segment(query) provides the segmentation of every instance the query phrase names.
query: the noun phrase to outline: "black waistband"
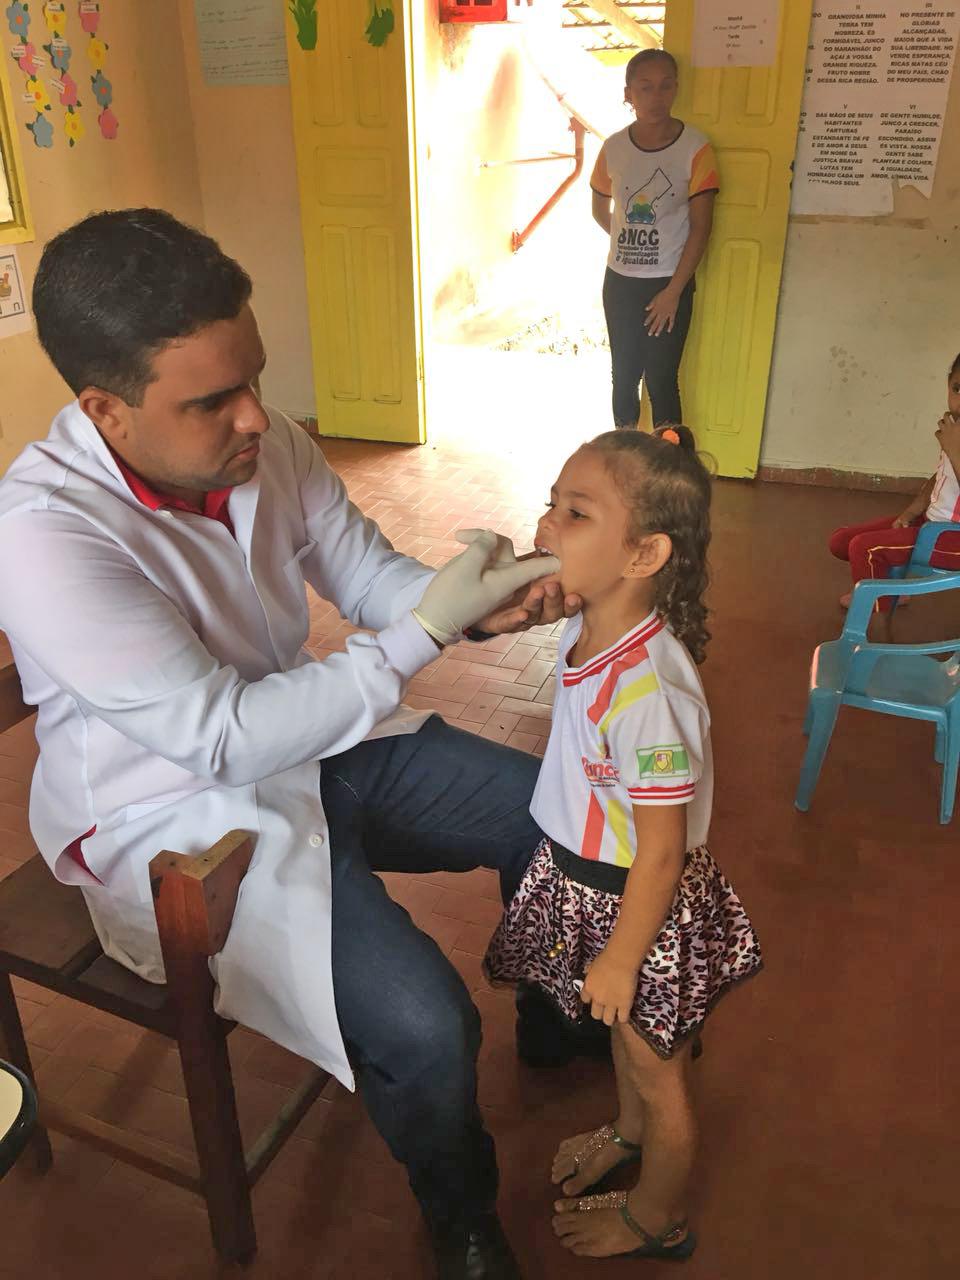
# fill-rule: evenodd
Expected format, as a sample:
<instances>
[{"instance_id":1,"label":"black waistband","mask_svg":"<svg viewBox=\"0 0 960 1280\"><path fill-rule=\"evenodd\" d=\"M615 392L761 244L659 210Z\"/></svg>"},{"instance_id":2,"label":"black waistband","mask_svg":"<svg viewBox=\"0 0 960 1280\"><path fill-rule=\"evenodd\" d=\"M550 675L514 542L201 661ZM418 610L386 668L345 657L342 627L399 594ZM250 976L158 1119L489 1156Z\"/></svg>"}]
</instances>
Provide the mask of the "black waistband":
<instances>
[{"instance_id":1,"label":"black waistband","mask_svg":"<svg viewBox=\"0 0 960 1280\"><path fill-rule=\"evenodd\" d=\"M570 880L580 885L612 894L622 895L625 889L629 868L586 859L574 853L565 847L551 840L551 856L556 867Z\"/></svg>"}]
</instances>

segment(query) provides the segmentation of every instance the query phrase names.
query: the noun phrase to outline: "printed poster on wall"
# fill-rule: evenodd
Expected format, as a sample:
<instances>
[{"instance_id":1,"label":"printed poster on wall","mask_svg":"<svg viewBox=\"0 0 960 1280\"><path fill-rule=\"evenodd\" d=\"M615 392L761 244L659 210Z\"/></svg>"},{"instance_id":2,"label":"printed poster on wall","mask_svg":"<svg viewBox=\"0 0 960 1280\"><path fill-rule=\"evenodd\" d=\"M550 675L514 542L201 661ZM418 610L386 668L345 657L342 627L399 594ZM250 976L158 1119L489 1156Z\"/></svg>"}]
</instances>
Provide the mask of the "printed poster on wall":
<instances>
[{"instance_id":1,"label":"printed poster on wall","mask_svg":"<svg viewBox=\"0 0 960 1280\"><path fill-rule=\"evenodd\" d=\"M289 80L284 27L284 0L194 0L201 66L205 83L210 86L286 84Z\"/></svg>"},{"instance_id":2,"label":"printed poster on wall","mask_svg":"<svg viewBox=\"0 0 960 1280\"><path fill-rule=\"evenodd\" d=\"M695 67L767 66L773 63L777 48L779 21L780 0L742 0L738 3L731 3L726 0L695 0L694 29L692 47L692 62Z\"/></svg>"},{"instance_id":3,"label":"printed poster on wall","mask_svg":"<svg viewBox=\"0 0 960 1280\"><path fill-rule=\"evenodd\" d=\"M0 249L0 339L30 330L32 323L23 284L23 280L15 249Z\"/></svg>"},{"instance_id":4,"label":"printed poster on wall","mask_svg":"<svg viewBox=\"0 0 960 1280\"><path fill-rule=\"evenodd\" d=\"M914 4L878 5L837 0L828 7L821 3L814 10L800 123L791 209L793 213L862 216L889 214L893 208L893 180L931 196L960 25L960 4L938 6L929 0L914 0Z\"/></svg>"}]
</instances>

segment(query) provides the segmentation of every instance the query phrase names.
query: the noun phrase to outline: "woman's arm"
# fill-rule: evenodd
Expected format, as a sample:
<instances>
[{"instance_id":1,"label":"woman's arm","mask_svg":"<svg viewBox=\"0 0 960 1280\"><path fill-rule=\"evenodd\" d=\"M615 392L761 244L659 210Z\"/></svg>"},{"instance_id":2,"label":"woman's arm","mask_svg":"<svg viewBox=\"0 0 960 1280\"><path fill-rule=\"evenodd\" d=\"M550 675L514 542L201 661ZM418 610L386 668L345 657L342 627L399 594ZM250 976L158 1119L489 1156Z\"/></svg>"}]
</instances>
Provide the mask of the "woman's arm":
<instances>
[{"instance_id":1,"label":"woman's arm","mask_svg":"<svg viewBox=\"0 0 960 1280\"><path fill-rule=\"evenodd\" d=\"M679 301L684 288L693 276L705 252L712 228L716 193L711 191L695 196L689 203L689 215L690 229L681 257L669 284L651 300L647 307L646 327L652 336L658 336L663 330L672 331Z\"/></svg>"},{"instance_id":2,"label":"woman's arm","mask_svg":"<svg viewBox=\"0 0 960 1280\"><path fill-rule=\"evenodd\" d=\"M609 236L611 232L612 208L612 198L592 189L592 215L594 219Z\"/></svg>"},{"instance_id":3,"label":"woman's arm","mask_svg":"<svg viewBox=\"0 0 960 1280\"><path fill-rule=\"evenodd\" d=\"M716 192L704 192L689 201L689 215L690 229L684 249L677 267L671 280L669 288L675 292L678 298L683 289L692 277L704 254L712 230Z\"/></svg>"},{"instance_id":4,"label":"woman's arm","mask_svg":"<svg viewBox=\"0 0 960 1280\"><path fill-rule=\"evenodd\" d=\"M637 856L628 876L618 921L605 948L588 971L581 994L583 1002L591 1006L592 1016L608 1025L629 1020L641 966L669 913L683 869L686 846L686 806L682 804L633 806L633 816L637 842Z\"/></svg>"}]
</instances>

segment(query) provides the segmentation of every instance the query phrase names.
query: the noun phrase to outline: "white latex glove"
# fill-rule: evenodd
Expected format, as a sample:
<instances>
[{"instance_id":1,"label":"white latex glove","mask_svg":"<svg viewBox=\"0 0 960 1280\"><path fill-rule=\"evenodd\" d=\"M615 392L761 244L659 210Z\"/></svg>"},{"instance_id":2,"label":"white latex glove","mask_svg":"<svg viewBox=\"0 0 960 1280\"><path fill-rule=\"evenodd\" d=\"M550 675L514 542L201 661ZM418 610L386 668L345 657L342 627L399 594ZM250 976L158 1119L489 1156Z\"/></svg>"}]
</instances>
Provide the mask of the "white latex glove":
<instances>
[{"instance_id":1,"label":"white latex glove","mask_svg":"<svg viewBox=\"0 0 960 1280\"><path fill-rule=\"evenodd\" d=\"M460 530L455 537L468 548L442 567L428 585L414 615L427 632L443 646L460 640L464 629L486 616L521 588L542 577L559 572L561 562L554 556L536 556L518 562L511 540L490 530Z\"/></svg>"}]
</instances>

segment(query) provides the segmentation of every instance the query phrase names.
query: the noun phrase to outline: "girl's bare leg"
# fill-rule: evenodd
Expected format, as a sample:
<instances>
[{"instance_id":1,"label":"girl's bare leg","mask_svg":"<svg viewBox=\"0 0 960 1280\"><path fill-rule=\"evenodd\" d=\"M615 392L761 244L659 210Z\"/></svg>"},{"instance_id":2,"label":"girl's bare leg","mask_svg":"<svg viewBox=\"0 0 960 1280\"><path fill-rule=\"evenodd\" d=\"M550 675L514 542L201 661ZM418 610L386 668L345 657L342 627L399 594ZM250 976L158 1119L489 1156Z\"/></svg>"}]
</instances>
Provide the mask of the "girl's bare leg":
<instances>
[{"instance_id":1,"label":"girl's bare leg","mask_svg":"<svg viewBox=\"0 0 960 1280\"><path fill-rule=\"evenodd\" d=\"M627 1077L640 1106L643 1119L644 1155L640 1179L628 1196L628 1206L633 1219L652 1235L660 1234L684 1218L686 1190L696 1150L697 1128L690 1087L690 1044L686 1044L669 1060L660 1059L629 1026L619 1025L613 1030L622 1047L620 1062L626 1067ZM576 1199L557 1200L554 1228L563 1245L575 1253L588 1256L608 1256L631 1251L642 1243L615 1209L599 1209L586 1212L576 1211Z\"/></svg>"},{"instance_id":2,"label":"girl's bare leg","mask_svg":"<svg viewBox=\"0 0 960 1280\"><path fill-rule=\"evenodd\" d=\"M582 1161L579 1170L574 1175L574 1158L591 1136L588 1132L562 1141L554 1159L551 1180L556 1184L562 1183L563 1193L573 1195L592 1185L623 1160L625 1152L618 1144L609 1142L594 1154ZM614 1031L611 1038L619 1108L614 1127L617 1133L628 1142L640 1144L643 1134L643 1107L637 1092L631 1081L625 1048L621 1036Z\"/></svg>"}]
</instances>

